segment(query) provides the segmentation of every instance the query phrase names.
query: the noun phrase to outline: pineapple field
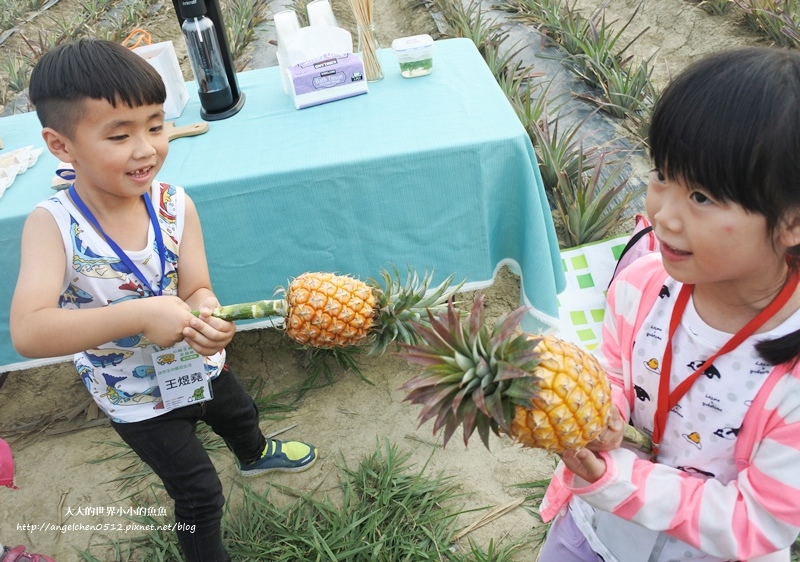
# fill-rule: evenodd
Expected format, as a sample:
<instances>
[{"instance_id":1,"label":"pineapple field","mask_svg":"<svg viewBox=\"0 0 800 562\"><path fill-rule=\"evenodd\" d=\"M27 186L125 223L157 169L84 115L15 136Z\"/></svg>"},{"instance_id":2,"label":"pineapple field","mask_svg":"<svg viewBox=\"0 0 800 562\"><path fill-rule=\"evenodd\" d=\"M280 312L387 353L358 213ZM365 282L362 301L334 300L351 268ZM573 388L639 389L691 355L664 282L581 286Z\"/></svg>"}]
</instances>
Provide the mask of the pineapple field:
<instances>
[{"instance_id":1,"label":"pineapple field","mask_svg":"<svg viewBox=\"0 0 800 562\"><path fill-rule=\"evenodd\" d=\"M377 41L385 48L397 37L427 33L437 38L468 37L475 42L532 138L547 183L547 171L574 168L573 183L564 184L556 173L551 190L555 220L563 248L630 229L629 210L641 204L641 190L648 168L642 141L649 106L670 77L703 54L744 45L800 46L800 6L796 1L700 0L374 0ZM239 331L229 349L229 363L258 402L265 434L305 440L319 447L321 459L310 472L264 477L242 486L227 448L204 431L204 439L223 481L229 509L225 525L226 540L241 547L240 560L276 559L243 554L247 542L280 540L246 525L300 513L294 506L298 496L321 512L299 518L294 532L334 519L324 501L349 514L348 478L370 473L373 496L381 473L373 468L351 470L365 459L392 465L394 447L406 453L412 469L447 481L433 488L454 491L435 503L444 540L407 559L533 561L542 527L536 515L538 483L548 480L558 458L542 449L523 447L487 431L488 450L475 438L465 447L462 428L453 426L445 438L432 432L430 423L418 427L421 406L407 403L403 386L421 374L420 367L404 360L392 343L384 354L309 353L277 330ZM0 488L0 544L21 544L59 560L179 560L171 533L146 528L172 522L170 500L97 412L71 364L56 365L0 374L0 435L11 443L17 466L16 490ZM152 0L0 0L0 109L3 115L29 110L24 92L31 66L44 51L71 38L89 35L123 41L134 28L146 29L155 41L173 40L186 79L194 78L171 2ZM303 9L307 0L220 0L237 68L243 70L276 65L272 13L285 8ZM482 296L484 317L489 325L519 306L519 283L505 267ZM605 158L609 163L600 182L602 201L624 201L618 214L578 203L594 167ZM596 58L569 49L576 28L588 23L607 41L585 46ZM340 26L356 31L349 0L331 0ZM399 549L383 555L355 555L347 560L400 560ZM572 105L591 116L554 125ZM546 6L565 6L568 17L558 21L546 19ZM561 62L537 57L545 46L562 51ZM614 75L585 61L611 60L620 72ZM457 302L464 311L472 307L476 294L458 293ZM550 90L546 85L556 71L567 76ZM280 512L258 504L267 496ZM395 466L390 481L403 481ZM429 540L432 531L408 542ZM384 529L395 531L403 526L393 523ZM414 486L428 480L413 477ZM375 537L387 535L376 526Z\"/></svg>"}]
</instances>

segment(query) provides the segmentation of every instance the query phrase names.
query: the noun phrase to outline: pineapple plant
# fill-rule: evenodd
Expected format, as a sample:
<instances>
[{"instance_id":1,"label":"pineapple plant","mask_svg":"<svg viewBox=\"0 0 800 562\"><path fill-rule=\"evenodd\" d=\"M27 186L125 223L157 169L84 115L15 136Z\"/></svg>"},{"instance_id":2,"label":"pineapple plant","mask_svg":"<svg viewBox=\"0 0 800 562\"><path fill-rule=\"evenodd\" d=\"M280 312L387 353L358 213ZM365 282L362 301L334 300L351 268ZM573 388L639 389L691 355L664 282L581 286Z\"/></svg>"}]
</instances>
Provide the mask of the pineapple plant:
<instances>
[{"instance_id":1,"label":"pineapple plant","mask_svg":"<svg viewBox=\"0 0 800 562\"><path fill-rule=\"evenodd\" d=\"M397 340L407 343L419 342L414 326L427 324L424 314L426 310L443 310L447 301L460 289L464 282L453 285L453 274L434 288L429 290L433 277L433 273L426 273L422 278L410 269L405 283L401 281L399 273L394 267L392 272L381 270L382 285L371 279L365 282L351 276L317 272L304 273L291 281L285 289L279 287L278 294L283 293L283 298L217 307L211 315L230 321L270 317L281 317L285 319L285 331L290 338L306 347L320 349L337 349L371 343L370 353L382 354L391 342Z\"/></svg>"},{"instance_id":2,"label":"pineapple plant","mask_svg":"<svg viewBox=\"0 0 800 562\"><path fill-rule=\"evenodd\" d=\"M404 344L401 354L409 362L423 366L422 373L404 384L402 388L409 393L404 400L423 405L420 415L420 425L435 417L434 434L442 429L445 446L458 426L463 424L463 437L465 445L476 429L487 449L490 431L499 435L501 431L526 447L540 448L558 454L583 447L598 436L608 423L611 405L611 389L603 370L595 358L575 345L552 336L540 337L518 331L517 326L526 311L524 307L500 318L491 330L483 323L483 296L479 294L465 325L451 303L445 312L429 315L429 327L417 326L421 344ZM630 426L626 426L626 439L646 451L647 441Z\"/></svg>"}]
</instances>

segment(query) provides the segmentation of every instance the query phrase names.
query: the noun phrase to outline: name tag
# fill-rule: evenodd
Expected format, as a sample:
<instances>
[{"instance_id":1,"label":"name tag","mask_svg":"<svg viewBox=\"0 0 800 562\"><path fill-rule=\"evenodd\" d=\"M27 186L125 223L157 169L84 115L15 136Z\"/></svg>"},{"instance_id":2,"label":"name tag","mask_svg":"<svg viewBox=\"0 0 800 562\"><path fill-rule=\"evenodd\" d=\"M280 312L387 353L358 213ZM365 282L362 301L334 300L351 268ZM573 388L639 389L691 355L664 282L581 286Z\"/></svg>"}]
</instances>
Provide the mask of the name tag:
<instances>
[{"instance_id":1,"label":"name tag","mask_svg":"<svg viewBox=\"0 0 800 562\"><path fill-rule=\"evenodd\" d=\"M205 371L204 358L187 344L184 343L152 354L153 362L165 410L169 410L206 401L212 399L210 383Z\"/></svg>"}]
</instances>

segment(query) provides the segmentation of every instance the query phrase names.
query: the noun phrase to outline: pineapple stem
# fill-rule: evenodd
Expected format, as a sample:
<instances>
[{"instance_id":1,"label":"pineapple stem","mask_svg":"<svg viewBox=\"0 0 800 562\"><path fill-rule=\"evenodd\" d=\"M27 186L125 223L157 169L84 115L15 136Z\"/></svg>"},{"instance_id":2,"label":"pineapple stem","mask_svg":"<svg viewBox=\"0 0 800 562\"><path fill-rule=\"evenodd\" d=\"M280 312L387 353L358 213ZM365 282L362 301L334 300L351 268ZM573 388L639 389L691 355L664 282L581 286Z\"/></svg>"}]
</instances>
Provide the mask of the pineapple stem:
<instances>
[{"instance_id":1,"label":"pineapple stem","mask_svg":"<svg viewBox=\"0 0 800 562\"><path fill-rule=\"evenodd\" d=\"M262 318L274 316L286 317L288 314L288 303L283 299L275 300L263 300L252 302L216 307L212 313L212 316L225 320L230 321ZM191 311L195 316L199 316L199 311Z\"/></svg>"},{"instance_id":2,"label":"pineapple stem","mask_svg":"<svg viewBox=\"0 0 800 562\"><path fill-rule=\"evenodd\" d=\"M636 448L645 453L652 453L652 441L648 436L629 424L626 424L625 427L623 439L624 442L634 446Z\"/></svg>"}]
</instances>

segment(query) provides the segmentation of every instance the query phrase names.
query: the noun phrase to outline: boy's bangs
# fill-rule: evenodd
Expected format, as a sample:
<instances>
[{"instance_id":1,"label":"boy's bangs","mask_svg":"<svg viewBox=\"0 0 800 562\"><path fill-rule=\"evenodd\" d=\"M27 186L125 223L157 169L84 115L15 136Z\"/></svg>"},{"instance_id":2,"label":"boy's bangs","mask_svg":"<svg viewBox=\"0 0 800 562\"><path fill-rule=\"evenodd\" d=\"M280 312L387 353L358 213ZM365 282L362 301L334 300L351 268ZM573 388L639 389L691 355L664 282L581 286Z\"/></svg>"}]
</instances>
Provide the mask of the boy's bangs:
<instances>
[{"instance_id":1,"label":"boy's bangs","mask_svg":"<svg viewBox=\"0 0 800 562\"><path fill-rule=\"evenodd\" d=\"M83 82L87 96L94 99L104 99L114 106L120 102L131 107L163 104L166 97L166 89L160 76L148 63L119 50L108 50L92 49L91 60L88 55L80 60L85 64L80 73L84 78ZM98 80L98 74L103 78Z\"/></svg>"}]
</instances>

